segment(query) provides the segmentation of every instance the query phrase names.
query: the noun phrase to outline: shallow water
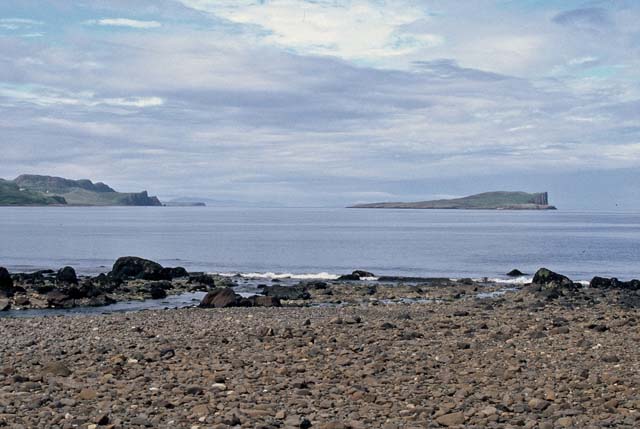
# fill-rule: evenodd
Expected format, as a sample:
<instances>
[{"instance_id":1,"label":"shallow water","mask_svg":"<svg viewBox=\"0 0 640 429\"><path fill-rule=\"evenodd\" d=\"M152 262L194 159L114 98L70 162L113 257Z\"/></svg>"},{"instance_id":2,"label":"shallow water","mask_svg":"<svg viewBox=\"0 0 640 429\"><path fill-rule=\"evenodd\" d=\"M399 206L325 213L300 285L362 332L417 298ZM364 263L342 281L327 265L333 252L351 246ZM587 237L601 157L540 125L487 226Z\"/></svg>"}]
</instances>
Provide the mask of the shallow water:
<instances>
[{"instance_id":1,"label":"shallow water","mask_svg":"<svg viewBox=\"0 0 640 429\"><path fill-rule=\"evenodd\" d=\"M253 209L178 207L140 207L14 208L2 207L0 211L0 264L15 272L72 265L85 275L108 271L117 257L127 255L144 256L168 266L181 265L189 270L228 273L274 273L263 277L264 282L275 275L304 275L329 279L355 269L365 269L379 275L395 275L437 277L500 277L514 267L531 274L542 265L578 280L587 280L596 275L616 276L622 279L640 277L640 214L563 212L419 210L311 209Z\"/></svg>"}]
</instances>

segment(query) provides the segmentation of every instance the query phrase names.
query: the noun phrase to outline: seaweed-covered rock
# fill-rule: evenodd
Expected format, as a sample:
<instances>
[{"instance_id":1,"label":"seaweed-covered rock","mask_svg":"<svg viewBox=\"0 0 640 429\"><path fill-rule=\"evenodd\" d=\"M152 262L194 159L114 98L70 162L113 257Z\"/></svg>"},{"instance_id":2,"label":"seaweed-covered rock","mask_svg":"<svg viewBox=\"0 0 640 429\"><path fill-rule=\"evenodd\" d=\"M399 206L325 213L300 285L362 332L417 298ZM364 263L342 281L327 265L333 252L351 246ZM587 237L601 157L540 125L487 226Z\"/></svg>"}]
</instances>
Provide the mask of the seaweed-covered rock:
<instances>
[{"instance_id":1,"label":"seaweed-covered rock","mask_svg":"<svg viewBox=\"0 0 640 429\"><path fill-rule=\"evenodd\" d=\"M128 256L119 258L114 264L111 272L110 273L110 277L121 280L132 279L157 280L168 280L166 272L163 272L163 267L159 264L153 261L137 257Z\"/></svg>"},{"instance_id":2,"label":"seaweed-covered rock","mask_svg":"<svg viewBox=\"0 0 640 429\"><path fill-rule=\"evenodd\" d=\"M554 286L571 286L575 284L567 277L554 272L545 268L540 268L535 274L532 283L538 285L553 287Z\"/></svg>"}]
</instances>

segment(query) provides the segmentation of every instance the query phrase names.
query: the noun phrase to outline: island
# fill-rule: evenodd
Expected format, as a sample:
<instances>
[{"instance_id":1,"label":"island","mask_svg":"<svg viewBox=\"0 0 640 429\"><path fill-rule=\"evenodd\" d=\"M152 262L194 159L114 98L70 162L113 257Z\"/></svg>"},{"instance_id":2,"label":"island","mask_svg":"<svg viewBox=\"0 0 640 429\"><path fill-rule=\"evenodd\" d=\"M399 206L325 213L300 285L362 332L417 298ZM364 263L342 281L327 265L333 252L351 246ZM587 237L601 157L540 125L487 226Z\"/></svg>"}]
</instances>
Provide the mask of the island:
<instances>
[{"instance_id":1,"label":"island","mask_svg":"<svg viewBox=\"0 0 640 429\"><path fill-rule=\"evenodd\" d=\"M517 192L498 191L494 192L489 192L473 195L461 198L414 202L385 202L353 205L347 208L372 208L395 209L471 209L494 210L556 210L555 206L548 204L548 192L535 193Z\"/></svg>"},{"instance_id":2,"label":"island","mask_svg":"<svg viewBox=\"0 0 640 429\"><path fill-rule=\"evenodd\" d=\"M89 180L72 180L59 177L24 174L13 180L0 179L0 206L49 206L53 205L66 206L162 206L161 202L154 196L150 197L146 191L135 193L120 193L102 182L94 183Z\"/></svg>"}]
</instances>

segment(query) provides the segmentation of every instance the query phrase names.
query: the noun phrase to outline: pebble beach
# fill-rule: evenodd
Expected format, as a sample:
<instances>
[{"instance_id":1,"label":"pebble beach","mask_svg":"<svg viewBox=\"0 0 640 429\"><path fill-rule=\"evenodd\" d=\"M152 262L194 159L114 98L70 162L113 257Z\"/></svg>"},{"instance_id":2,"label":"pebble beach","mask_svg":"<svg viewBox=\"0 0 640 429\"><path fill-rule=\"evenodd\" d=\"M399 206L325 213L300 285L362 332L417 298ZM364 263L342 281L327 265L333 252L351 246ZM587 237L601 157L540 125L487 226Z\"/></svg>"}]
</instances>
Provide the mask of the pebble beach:
<instances>
[{"instance_id":1,"label":"pebble beach","mask_svg":"<svg viewBox=\"0 0 640 429\"><path fill-rule=\"evenodd\" d=\"M112 314L3 319L0 328L0 426L15 428L108 428L141 427L212 428L436 428L440 427L553 428L639 427L640 423L640 358L634 347L640 339L637 308L620 299L626 291L585 289L553 297L525 288L507 294L480 299L459 293L454 298L410 303L347 302L341 306L245 308L187 308ZM421 287L422 295L449 297L452 289ZM329 289L349 290L349 285L335 285Z\"/></svg>"}]
</instances>

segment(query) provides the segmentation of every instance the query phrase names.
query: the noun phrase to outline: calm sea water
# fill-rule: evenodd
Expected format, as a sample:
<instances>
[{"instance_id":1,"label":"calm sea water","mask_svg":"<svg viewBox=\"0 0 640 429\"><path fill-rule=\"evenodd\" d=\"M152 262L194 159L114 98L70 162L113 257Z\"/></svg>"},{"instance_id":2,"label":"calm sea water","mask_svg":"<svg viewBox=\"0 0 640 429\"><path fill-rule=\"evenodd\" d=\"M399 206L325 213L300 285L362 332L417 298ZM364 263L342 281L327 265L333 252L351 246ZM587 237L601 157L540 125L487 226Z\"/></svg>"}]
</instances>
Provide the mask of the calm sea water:
<instances>
[{"instance_id":1,"label":"calm sea water","mask_svg":"<svg viewBox=\"0 0 640 429\"><path fill-rule=\"evenodd\" d=\"M499 277L513 268L531 273L543 265L578 280L586 280L595 275L616 276L623 279L640 278L640 214L562 212L461 211L449 210L275 209L110 207L106 208L52 208L0 208L0 265L12 271L26 271L72 265L81 273L92 274L108 271L117 257L127 255L143 256L168 266L181 265L189 270L230 273L338 274L362 268L380 274L457 277Z\"/></svg>"}]
</instances>

